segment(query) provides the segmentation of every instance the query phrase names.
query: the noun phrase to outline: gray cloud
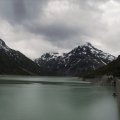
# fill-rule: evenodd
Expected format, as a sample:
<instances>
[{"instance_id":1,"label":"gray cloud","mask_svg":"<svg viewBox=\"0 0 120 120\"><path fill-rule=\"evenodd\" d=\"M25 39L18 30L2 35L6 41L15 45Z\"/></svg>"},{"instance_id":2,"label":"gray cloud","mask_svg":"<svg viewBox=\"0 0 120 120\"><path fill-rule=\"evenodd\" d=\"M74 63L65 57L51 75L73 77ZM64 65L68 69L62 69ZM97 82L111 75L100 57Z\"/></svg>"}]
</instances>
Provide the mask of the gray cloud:
<instances>
[{"instance_id":1,"label":"gray cloud","mask_svg":"<svg viewBox=\"0 0 120 120\"><path fill-rule=\"evenodd\" d=\"M120 50L118 45L119 41L119 35L120 29L117 28L120 26L119 20L120 22L120 16L119 18L120 10L120 5L119 0L0 0L0 24L1 28L0 32L0 36L5 39L8 44L12 47L21 51L27 55L31 57L39 57L43 52L56 50L61 51L68 50L76 46L81 44L85 41L91 42L97 47L101 49L114 54L114 55L118 55Z\"/></svg>"},{"instance_id":2,"label":"gray cloud","mask_svg":"<svg viewBox=\"0 0 120 120\"><path fill-rule=\"evenodd\" d=\"M12 2L13 8L13 13L15 17L14 16L15 20L16 21L20 21L25 19L27 15L26 7L25 4L24 0L14 0L12 1L13 3Z\"/></svg>"},{"instance_id":3,"label":"gray cloud","mask_svg":"<svg viewBox=\"0 0 120 120\"><path fill-rule=\"evenodd\" d=\"M45 36L47 40L49 40L53 42L59 42L61 39L61 41L68 40L79 34L80 34L79 29L80 28L72 27L68 26L64 24L54 23L53 24L47 25L39 25L33 26L35 25L31 26L27 26L29 27L26 29L31 30L29 31L38 35L42 35L41 34Z\"/></svg>"},{"instance_id":4,"label":"gray cloud","mask_svg":"<svg viewBox=\"0 0 120 120\"><path fill-rule=\"evenodd\" d=\"M26 21L34 20L37 19L39 13L40 14L42 15L43 14L42 12L42 8L47 4L48 0L1 0L0 3L0 15L1 15L0 17L2 17L8 21L12 24L22 24Z\"/></svg>"}]
</instances>

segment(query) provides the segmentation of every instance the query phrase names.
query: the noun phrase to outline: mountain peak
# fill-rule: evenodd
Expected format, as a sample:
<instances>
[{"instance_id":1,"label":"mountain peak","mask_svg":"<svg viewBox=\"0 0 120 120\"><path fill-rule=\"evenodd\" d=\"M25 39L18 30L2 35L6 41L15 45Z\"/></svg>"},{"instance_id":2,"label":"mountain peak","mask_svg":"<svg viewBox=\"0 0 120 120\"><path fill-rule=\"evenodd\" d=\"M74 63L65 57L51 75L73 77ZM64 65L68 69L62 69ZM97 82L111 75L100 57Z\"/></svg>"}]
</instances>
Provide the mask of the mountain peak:
<instances>
[{"instance_id":1,"label":"mountain peak","mask_svg":"<svg viewBox=\"0 0 120 120\"><path fill-rule=\"evenodd\" d=\"M86 43L81 46L83 46L91 48L95 48L91 43L87 42Z\"/></svg>"},{"instance_id":2,"label":"mountain peak","mask_svg":"<svg viewBox=\"0 0 120 120\"><path fill-rule=\"evenodd\" d=\"M10 49L1 38L0 41L0 49L7 51L11 50Z\"/></svg>"},{"instance_id":3,"label":"mountain peak","mask_svg":"<svg viewBox=\"0 0 120 120\"><path fill-rule=\"evenodd\" d=\"M13 74L17 75L15 74L20 75L39 75L41 71L41 68L31 60L25 56L25 55L18 51L12 49L8 47L2 39L0 39L0 74Z\"/></svg>"},{"instance_id":4,"label":"mountain peak","mask_svg":"<svg viewBox=\"0 0 120 120\"><path fill-rule=\"evenodd\" d=\"M91 43L87 42L84 44L80 45L76 48L74 49L76 49L87 48L85 47L92 49L96 49Z\"/></svg>"},{"instance_id":5,"label":"mountain peak","mask_svg":"<svg viewBox=\"0 0 120 120\"><path fill-rule=\"evenodd\" d=\"M0 40L0 45L6 46L4 45L6 45L4 41L1 39Z\"/></svg>"},{"instance_id":6,"label":"mountain peak","mask_svg":"<svg viewBox=\"0 0 120 120\"><path fill-rule=\"evenodd\" d=\"M89 46L93 46L91 43L87 42L86 45Z\"/></svg>"},{"instance_id":7,"label":"mountain peak","mask_svg":"<svg viewBox=\"0 0 120 120\"><path fill-rule=\"evenodd\" d=\"M110 54L106 53L103 52L103 51L96 48L90 43L86 43L86 44L79 46L73 49L69 52L62 55L59 55L59 53L45 54L40 58L39 58L34 61L40 66L53 73L54 74L71 75L77 75L82 74L91 70L94 70L105 65L106 65L115 59L115 57Z\"/></svg>"}]
</instances>

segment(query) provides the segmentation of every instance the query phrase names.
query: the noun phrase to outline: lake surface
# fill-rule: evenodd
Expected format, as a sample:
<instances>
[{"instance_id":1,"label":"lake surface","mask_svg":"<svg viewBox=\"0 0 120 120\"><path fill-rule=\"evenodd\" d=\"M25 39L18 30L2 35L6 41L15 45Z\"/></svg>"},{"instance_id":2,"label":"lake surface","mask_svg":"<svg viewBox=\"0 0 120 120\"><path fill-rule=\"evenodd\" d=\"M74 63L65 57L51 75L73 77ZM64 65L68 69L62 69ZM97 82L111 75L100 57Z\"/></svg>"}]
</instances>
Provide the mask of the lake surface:
<instances>
[{"instance_id":1,"label":"lake surface","mask_svg":"<svg viewBox=\"0 0 120 120\"><path fill-rule=\"evenodd\" d=\"M33 81L48 81L48 84L37 83L36 82L32 84L0 84L0 120L120 120L119 115L118 107L116 98L112 96L113 91L114 93L114 88L110 87L100 86L94 86L89 83L83 82L78 79L79 78L56 77L38 77L6 76L0 76L0 80L12 80ZM65 81L65 84L49 84L51 82L55 83L56 80L59 83L64 83ZM67 82L70 84L66 84Z\"/></svg>"}]
</instances>

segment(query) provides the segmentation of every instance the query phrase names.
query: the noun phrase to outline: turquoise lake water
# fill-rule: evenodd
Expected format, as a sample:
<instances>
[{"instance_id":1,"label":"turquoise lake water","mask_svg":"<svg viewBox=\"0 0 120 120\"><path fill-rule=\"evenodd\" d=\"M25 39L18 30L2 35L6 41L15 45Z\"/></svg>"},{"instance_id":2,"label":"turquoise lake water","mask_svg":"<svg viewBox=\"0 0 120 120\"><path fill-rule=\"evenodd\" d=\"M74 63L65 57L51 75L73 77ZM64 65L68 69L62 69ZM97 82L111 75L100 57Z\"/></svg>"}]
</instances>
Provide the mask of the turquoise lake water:
<instances>
[{"instance_id":1,"label":"turquoise lake water","mask_svg":"<svg viewBox=\"0 0 120 120\"><path fill-rule=\"evenodd\" d=\"M58 81L63 83L66 82L75 82L75 84L61 84L63 85L55 84L36 84L38 83L30 84L0 84L0 120L120 120L119 115L118 107L116 98L112 96L113 91L114 93L114 88L113 88L109 86L94 86L88 83L85 83L81 81L79 81L79 78L56 77L36 77L14 76L2 76L1 75L0 80L16 80L47 81Z\"/></svg>"}]
</instances>

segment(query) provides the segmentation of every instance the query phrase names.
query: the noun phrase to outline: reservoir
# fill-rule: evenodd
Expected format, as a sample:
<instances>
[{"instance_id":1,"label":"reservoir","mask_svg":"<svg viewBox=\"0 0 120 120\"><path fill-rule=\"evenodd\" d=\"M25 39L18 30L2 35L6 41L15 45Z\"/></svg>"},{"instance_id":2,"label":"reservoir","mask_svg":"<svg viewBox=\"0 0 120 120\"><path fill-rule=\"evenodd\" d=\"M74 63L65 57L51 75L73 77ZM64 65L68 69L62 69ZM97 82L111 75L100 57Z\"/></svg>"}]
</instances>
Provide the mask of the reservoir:
<instances>
[{"instance_id":1,"label":"reservoir","mask_svg":"<svg viewBox=\"0 0 120 120\"><path fill-rule=\"evenodd\" d=\"M82 82L79 78L71 77L34 77L28 76L30 77L22 76L0 76L0 81L2 81L0 85L0 120L120 120L119 115L117 100L117 98L112 96L113 92L114 92L114 88L110 86L96 86L86 82ZM12 81L11 83L10 85L10 81ZM20 82L15 82L18 81Z\"/></svg>"}]
</instances>

